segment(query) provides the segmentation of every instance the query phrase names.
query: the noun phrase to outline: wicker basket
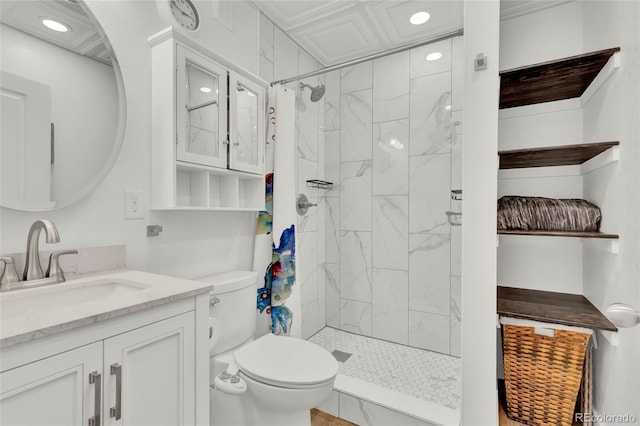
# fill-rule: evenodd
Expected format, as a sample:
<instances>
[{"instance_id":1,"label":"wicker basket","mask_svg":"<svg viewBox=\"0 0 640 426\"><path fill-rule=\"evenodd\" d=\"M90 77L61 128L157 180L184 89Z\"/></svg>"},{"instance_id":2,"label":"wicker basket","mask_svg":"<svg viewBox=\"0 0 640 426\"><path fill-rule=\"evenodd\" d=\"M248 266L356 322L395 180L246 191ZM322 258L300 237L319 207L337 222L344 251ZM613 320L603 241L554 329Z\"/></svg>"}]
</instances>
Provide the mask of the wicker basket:
<instances>
[{"instance_id":1,"label":"wicker basket","mask_svg":"<svg viewBox=\"0 0 640 426\"><path fill-rule=\"evenodd\" d=\"M505 384L507 404L507 414L511 419L531 426L552 425L571 426L578 393L582 378L585 353L590 336L590 329L586 333L561 329L550 330L551 324L538 323L546 327L542 329L553 336L539 334L540 328L519 325L507 324L502 324Z\"/></svg>"}]
</instances>

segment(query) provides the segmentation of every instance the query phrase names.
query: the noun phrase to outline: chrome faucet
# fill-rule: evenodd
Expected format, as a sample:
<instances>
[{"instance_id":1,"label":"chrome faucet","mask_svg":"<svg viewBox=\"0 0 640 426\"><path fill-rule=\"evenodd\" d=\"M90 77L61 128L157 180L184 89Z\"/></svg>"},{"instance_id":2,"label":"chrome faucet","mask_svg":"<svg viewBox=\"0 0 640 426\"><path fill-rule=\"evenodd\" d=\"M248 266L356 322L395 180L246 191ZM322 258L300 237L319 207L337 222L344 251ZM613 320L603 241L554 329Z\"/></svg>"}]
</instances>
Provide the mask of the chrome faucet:
<instances>
[{"instance_id":1,"label":"chrome faucet","mask_svg":"<svg viewBox=\"0 0 640 426\"><path fill-rule=\"evenodd\" d=\"M46 234L46 241L48 244L60 242L60 238L56 226L50 220L37 220L32 225L29 231L28 235L26 256L25 267L23 277L23 281L37 280L45 277L39 258L39 246L38 248L40 232L44 229Z\"/></svg>"}]
</instances>

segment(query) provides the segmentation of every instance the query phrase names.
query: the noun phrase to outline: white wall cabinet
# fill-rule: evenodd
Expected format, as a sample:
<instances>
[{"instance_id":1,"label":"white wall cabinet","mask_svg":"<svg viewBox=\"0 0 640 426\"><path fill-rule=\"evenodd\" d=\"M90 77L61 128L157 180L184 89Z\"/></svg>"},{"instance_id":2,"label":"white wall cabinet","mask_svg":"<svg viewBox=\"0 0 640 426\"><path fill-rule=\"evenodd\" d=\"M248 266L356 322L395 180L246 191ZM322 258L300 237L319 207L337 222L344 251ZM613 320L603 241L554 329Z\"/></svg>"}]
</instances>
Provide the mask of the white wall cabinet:
<instances>
[{"instance_id":1,"label":"white wall cabinet","mask_svg":"<svg viewBox=\"0 0 640 426\"><path fill-rule=\"evenodd\" d=\"M0 424L7 425L95 426L100 425L196 425L208 414L208 406L199 407L197 394L207 389L196 389L204 383L196 377L196 313L192 311L176 315L174 309L166 312L171 317L121 333L123 323L101 330L105 325L90 326L61 338L66 343L82 340L91 335L94 327L98 334L119 333L77 348L69 348L57 354L4 371L0 375ZM29 352L38 341L22 345L25 352ZM139 321L132 321L132 326L140 325ZM63 350L59 343L53 346Z\"/></svg>"},{"instance_id":2,"label":"white wall cabinet","mask_svg":"<svg viewBox=\"0 0 640 426\"><path fill-rule=\"evenodd\" d=\"M267 83L225 61L183 35L169 28L150 38L152 63L152 208L158 210L264 210L265 114L265 89Z\"/></svg>"}]
</instances>

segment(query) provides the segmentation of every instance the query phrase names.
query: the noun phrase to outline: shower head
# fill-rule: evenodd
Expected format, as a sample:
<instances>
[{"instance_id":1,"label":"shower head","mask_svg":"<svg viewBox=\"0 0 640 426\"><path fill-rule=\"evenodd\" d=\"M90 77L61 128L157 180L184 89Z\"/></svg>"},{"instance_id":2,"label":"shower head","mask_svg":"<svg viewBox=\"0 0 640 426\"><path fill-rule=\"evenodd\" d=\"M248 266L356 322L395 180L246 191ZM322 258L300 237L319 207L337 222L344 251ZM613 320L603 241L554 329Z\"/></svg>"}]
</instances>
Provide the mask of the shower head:
<instances>
[{"instance_id":1,"label":"shower head","mask_svg":"<svg viewBox=\"0 0 640 426\"><path fill-rule=\"evenodd\" d=\"M318 102L323 96L325 92L325 88L324 84L320 84L320 85L314 87L310 85L301 82L300 87L301 91L306 87L310 89L312 93L310 98L312 102Z\"/></svg>"}]
</instances>

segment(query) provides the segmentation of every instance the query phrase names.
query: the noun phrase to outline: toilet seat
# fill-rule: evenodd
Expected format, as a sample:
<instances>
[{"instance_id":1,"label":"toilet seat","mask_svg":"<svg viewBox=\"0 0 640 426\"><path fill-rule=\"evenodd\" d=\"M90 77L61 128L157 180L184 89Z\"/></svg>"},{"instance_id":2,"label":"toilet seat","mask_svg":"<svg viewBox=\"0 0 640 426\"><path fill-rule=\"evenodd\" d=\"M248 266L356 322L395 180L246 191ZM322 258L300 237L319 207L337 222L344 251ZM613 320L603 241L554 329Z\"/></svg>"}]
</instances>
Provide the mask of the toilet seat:
<instances>
[{"instance_id":1,"label":"toilet seat","mask_svg":"<svg viewBox=\"0 0 640 426\"><path fill-rule=\"evenodd\" d=\"M290 337L267 334L241 348L233 353L236 363L242 373L252 379L262 383L279 387L296 389L320 387L334 379L338 372L339 365L333 356L323 348L313 343Z\"/></svg>"}]
</instances>

